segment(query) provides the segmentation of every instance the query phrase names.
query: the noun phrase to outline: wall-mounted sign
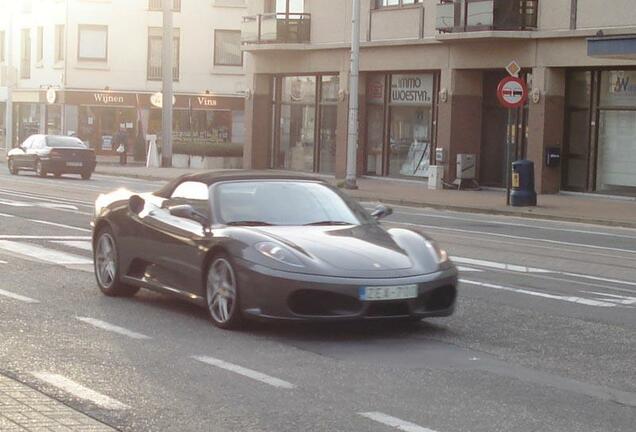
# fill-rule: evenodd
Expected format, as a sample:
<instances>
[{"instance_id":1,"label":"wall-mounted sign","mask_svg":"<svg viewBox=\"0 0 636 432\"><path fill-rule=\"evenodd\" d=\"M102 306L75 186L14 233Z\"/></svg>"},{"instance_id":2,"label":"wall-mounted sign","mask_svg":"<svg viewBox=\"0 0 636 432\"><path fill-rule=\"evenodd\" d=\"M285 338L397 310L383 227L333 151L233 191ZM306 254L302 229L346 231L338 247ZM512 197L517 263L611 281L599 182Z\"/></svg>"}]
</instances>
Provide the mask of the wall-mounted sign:
<instances>
[{"instance_id":1,"label":"wall-mounted sign","mask_svg":"<svg viewBox=\"0 0 636 432\"><path fill-rule=\"evenodd\" d=\"M162 108L163 104L163 96L161 92L153 93L150 97L150 103L154 106L158 108ZM174 106L176 102L176 98L174 95L173 97L173 106Z\"/></svg>"},{"instance_id":2,"label":"wall-mounted sign","mask_svg":"<svg viewBox=\"0 0 636 432\"><path fill-rule=\"evenodd\" d=\"M394 74L391 79L391 103L401 105L431 105L433 92L433 74Z\"/></svg>"},{"instance_id":3,"label":"wall-mounted sign","mask_svg":"<svg viewBox=\"0 0 636 432\"><path fill-rule=\"evenodd\" d=\"M215 107L219 104L216 98L207 96L198 96L193 98L193 105L195 105L201 107Z\"/></svg>"},{"instance_id":4,"label":"wall-mounted sign","mask_svg":"<svg viewBox=\"0 0 636 432\"><path fill-rule=\"evenodd\" d=\"M57 100L57 91L53 88L48 88L46 92L46 100L48 104L55 104Z\"/></svg>"}]
</instances>

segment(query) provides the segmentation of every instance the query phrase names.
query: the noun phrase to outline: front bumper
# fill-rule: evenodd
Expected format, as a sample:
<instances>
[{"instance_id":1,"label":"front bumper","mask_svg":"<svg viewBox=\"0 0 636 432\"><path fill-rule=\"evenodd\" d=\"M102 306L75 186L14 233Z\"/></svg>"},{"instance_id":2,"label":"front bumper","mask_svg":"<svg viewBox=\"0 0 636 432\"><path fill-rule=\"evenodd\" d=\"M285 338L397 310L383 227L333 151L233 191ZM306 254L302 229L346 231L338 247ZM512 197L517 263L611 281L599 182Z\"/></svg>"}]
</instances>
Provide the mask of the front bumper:
<instances>
[{"instance_id":1,"label":"front bumper","mask_svg":"<svg viewBox=\"0 0 636 432\"><path fill-rule=\"evenodd\" d=\"M457 292L457 270L452 264L434 273L403 278L379 279L366 279L333 277L301 274L280 271L239 260L237 272L243 312L248 316L269 319L279 319L309 321L341 321L365 319L404 318L420 318L449 316L454 312ZM418 284L418 297L413 299L377 301L363 301L359 299L359 288L369 286L390 286L408 284Z\"/></svg>"}]
</instances>

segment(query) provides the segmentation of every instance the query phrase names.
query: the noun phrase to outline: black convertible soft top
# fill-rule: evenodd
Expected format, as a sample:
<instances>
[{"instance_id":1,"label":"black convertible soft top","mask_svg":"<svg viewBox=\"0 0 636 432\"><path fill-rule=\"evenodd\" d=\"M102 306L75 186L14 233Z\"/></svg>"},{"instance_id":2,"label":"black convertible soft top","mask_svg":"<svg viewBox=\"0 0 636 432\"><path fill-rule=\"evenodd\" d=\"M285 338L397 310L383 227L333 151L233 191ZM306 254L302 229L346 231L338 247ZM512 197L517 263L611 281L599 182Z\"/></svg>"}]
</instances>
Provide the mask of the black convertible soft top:
<instances>
[{"instance_id":1,"label":"black convertible soft top","mask_svg":"<svg viewBox=\"0 0 636 432\"><path fill-rule=\"evenodd\" d=\"M213 171L183 175L171 181L153 194L163 198L169 198L177 186L186 181L191 181L200 182L209 185L223 181L258 180L296 180L326 182L319 177L307 175L273 171L228 170Z\"/></svg>"}]
</instances>

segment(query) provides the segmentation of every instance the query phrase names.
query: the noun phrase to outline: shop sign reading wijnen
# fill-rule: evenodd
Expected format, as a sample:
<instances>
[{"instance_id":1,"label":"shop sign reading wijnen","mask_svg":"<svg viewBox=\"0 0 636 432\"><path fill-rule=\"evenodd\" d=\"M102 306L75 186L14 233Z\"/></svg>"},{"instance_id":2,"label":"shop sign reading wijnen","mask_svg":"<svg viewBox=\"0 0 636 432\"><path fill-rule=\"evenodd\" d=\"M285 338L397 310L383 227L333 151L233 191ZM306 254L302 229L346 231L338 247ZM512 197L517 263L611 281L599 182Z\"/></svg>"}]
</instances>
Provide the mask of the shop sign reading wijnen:
<instances>
[{"instance_id":1,"label":"shop sign reading wijnen","mask_svg":"<svg viewBox=\"0 0 636 432\"><path fill-rule=\"evenodd\" d=\"M393 74L391 80L391 103L402 105L432 105L433 83L433 74Z\"/></svg>"}]
</instances>

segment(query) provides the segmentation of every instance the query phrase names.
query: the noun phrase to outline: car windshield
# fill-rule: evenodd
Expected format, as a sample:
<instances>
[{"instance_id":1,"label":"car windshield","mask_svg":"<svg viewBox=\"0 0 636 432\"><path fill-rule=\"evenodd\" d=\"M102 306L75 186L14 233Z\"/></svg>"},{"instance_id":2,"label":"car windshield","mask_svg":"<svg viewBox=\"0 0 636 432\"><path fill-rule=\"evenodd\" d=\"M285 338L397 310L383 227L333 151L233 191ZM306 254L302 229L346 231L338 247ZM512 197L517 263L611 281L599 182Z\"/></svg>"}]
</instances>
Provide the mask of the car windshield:
<instances>
[{"instance_id":1,"label":"car windshield","mask_svg":"<svg viewBox=\"0 0 636 432\"><path fill-rule=\"evenodd\" d=\"M71 148L84 149L87 147L79 139L71 137L53 136L46 136L46 143L47 147L54 147Z\"/></svg>"},{"instance_id":2,"label":"car windshield","mask_svg":"<svg viewBox=\"0 0 636 432\"><path fill-rule=\"evenodd\" d=\"M374 221L359 205L347 201L334 190L323 184L307 181L243 181L218 184L215 191L215 208L219 222L230 225L261 226L274 225L294 226L303 225L358 225Z\"/></svg>"}]
</instances>

